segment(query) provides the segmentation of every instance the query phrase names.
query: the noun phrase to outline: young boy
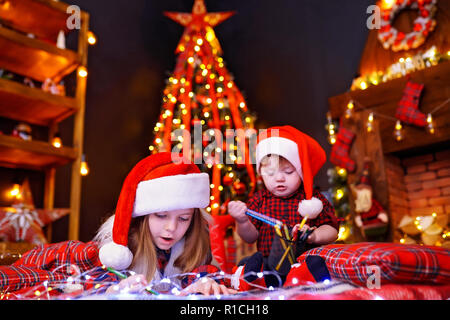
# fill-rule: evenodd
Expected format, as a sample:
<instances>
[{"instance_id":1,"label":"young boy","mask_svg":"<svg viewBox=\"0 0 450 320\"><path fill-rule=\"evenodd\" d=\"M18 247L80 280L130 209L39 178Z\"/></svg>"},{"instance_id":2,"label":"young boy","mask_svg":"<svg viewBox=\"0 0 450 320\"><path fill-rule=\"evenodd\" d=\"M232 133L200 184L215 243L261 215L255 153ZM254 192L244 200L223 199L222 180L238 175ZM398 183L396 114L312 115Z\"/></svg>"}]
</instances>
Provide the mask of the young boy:
<instances>
[{"instance_id":1,"label":"young boy","mask_svg":"<svg viewBox=\"0 0 450 320\"><path fill-rule=\"evenodd\" d=\"M338 223L332 206L320 192L313 188L313 178L326 161L325 152L315 140L291 126L269 128L266 133L260 134L256 148L256 155L257 169L263 180L266 189L257 192L248 200L247 204L240 201L233 201L228 204L228 212L236 221L237 232L245 242L252 243L257 240L257 247L258 253L239 264L253 264L244 270L258 269L261 262L264 266L264 270L272 270L274 266L269 260L271 254L278 251L272 249L275 232L274 227L246 215L247 208L267 216L277 219L292 228L292 236L298 231L300 235L310 228L312 232L306 240L310 247L332 243L337 239L338 231ZM304 216L308 216L307 222L301 230L297 230ZM280 274L282 280L287 273L285 268L284 274ZM278 255L275 259L282 258Z\"/></svg>"}]
</instances>

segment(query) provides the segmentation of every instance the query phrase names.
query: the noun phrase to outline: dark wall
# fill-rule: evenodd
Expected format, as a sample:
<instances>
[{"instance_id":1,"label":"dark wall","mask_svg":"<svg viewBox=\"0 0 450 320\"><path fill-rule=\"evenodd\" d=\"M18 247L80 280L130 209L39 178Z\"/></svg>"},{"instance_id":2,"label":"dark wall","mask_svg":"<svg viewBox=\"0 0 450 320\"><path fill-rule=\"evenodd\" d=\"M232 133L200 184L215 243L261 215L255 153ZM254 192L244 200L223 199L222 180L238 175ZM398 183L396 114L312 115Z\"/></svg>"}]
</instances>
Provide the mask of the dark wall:
<instances>
[{"instance_id":1,"label":"dark wall","mask_svg":"<svg viewBox=\"0 0 450 320\"><path fill-rule=\"evenodd\" d=\"M327 107L327 98L348 90L357 69L368 31L366 27L366 10L373 0L244 0L213 1L205 0L209 12L237 10L237 14L214 29L224 51L224 59L238 86L245 96L249 107L265 125L277 125L290 124L316 138L329 154L330 148L327 142L325 128ZM72 4L78 5L91 14L90 26L98 38L98 45L89 48L89 70L84 148L92 172L83 179L80 232L80 240L87 241L91 239L103 218L114 210L123 179L137 161L148 154L148 146L152 138L153 128L159 114L164 81L175 65L174 51L184 28L162 15L164 11L191 11L193 0L113 0L71 0ZM69 200L68 181L70 181L70 166L57 171L56 206L67 207ZM66 240L68 220L62 219L54 224L53 242ZM317 176L316 182L323 190L328 187L326 172L327 164ZM71 141L72 123L64 120L62 127L63 140ZM12 175L8 169L0 169L3 177Z\"/></svg>"}]
</instances>

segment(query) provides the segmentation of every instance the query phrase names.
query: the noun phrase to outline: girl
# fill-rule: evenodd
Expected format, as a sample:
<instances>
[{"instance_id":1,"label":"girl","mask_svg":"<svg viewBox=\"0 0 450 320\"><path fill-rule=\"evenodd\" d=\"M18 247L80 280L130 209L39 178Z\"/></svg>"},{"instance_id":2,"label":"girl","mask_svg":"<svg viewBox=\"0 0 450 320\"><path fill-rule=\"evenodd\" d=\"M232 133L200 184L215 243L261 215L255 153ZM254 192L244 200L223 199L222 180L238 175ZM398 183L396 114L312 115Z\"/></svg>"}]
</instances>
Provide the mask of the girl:
<instances>
[{"instance_id":1,"label":"girl","mask_svg":"<svg viewBox=\"0 0 450 320\"><path fill-rule=\"evenodd\" d=\"M209 217L201 208L205 208L209 203L210 184L208 175L200 172L196 165L182 163L174 164L171 153L159 153L141 160L130 172L124 181L115 212L100 228L93 241L87 244L71 241L61 244L34 249L23 257L7 270L0 268L0 275L10 275L21 271L22 267L38 269L48 271L44 280L51 281L58 272L63 272L62 265L79 261L73 255L83 256L83 263L78 263L79 273L88 270L93 270L84 284L84 290L90 282L89 289L100 281L115 285L99 286L108 293L113 293L126 288L127 291L142 291L150 282L157 283L164 278L168 278L174 284L181 289L181 296L191 293L214 294L228 294L236 292L207 277L202 277L200 281L194 277L180 279L175 276L184 273L206 274L220 271L210 264L211 259L207 221ZM48 254L52 250L71 252L71 255ZM125 279L120 275L126 272L122 270L128 270L131 275ZM56 260L48 263L49 256ZM23 278L15 274L14 279ZM10 287L12 283L3 283ZM31 259L34 265L29 266ZM105 269L111 271L106 274Z\"/></svg>"}]
</instances>

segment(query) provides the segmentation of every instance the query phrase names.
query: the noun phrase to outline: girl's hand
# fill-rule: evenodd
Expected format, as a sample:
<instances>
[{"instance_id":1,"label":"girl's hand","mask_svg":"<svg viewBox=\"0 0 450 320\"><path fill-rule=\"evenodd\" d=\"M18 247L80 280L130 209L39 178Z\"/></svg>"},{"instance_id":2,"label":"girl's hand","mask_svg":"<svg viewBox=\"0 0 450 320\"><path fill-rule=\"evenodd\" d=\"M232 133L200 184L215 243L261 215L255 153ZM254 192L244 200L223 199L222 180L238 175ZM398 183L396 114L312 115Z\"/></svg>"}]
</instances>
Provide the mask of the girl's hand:
<instances>
[{"instance_id":1,"label":"girl's hand","mask_svg":"<svg viewBox=\"0 0 450 320\"><path fill-rule=\"evenodd\" d=\"M125 289L128 289L127 293L128 292L137 292L141 290L147 286L148 284L145 278L145 276L139 274L135 274L125 279L121 280L118 284L110 286L106 291L106 293L111 294L109 293L114 293L116 294Z\"/></svg>"},{"instance_id":2,"label":"girl's hand","mask_svg":"<svg viewBox=\"0 0 450 320\"><path fill-rule=\"evenodd\" d=\"M237 293L237 291L233 289L228 288L224 285L220 285L212 279L205 276L190 285L181 291L180 295L183 296L190 294L200 293L208 297L211 294L218 295L222 294L226 295L233 294Z\"/></svg>"},{"instance_id":3,"label":"girl's hand","mask_svg":"<svg viewBox=\"0 0 450 320\"><path fill-rule=\"evenodd\" d=\"M246 214L247 208L246 204L244 202L240 201L230 201L228 204L228 213L235 219L237 223L244 223L248 221L249 220Z\"/></svg>"}]
</instances>

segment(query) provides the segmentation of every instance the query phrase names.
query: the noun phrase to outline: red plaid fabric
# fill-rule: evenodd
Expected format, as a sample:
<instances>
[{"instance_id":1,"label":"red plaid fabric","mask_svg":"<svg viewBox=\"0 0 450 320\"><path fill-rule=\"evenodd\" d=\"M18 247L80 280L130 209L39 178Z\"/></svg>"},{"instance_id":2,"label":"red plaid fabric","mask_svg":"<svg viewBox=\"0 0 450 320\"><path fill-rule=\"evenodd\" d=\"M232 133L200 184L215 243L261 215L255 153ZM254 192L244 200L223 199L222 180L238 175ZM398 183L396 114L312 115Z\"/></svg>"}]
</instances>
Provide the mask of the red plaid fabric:
<instances>
[{"instance_id":1,"label":"red plaid fabric","mask_svg":"<svg viewBox=\"0 0 450 320\"><path fill-rule=\"evenodd\" d=\"M247 202L247 207L252 210L279 220L291 227L302 222L303 217L298 212L298 206L300 201L306 198L302 185L294 194L288 197L276 197L266 189L261 190L255 193ZM324 224L330 225L338 230L339 224L334 213L334 209L325 197L316 189L313 192L313 196L321 200L323 204L323 209L316 219L308 220L307 224L311 227L318 227ZM259 237L257 241L257 250L262 253L265 257L269 256L275 232L273 227L260 221L250 217L251 222L253 223L259 232Z\"/></svg>"},{"instance_id":2,"label":"red plaid fabric","mask_svg":"<svg viewBox=\"0 0 450 320\"><path fill-rule=\"evenodd\" d=\"M398 105L396 112L396 118L408 124L411 124L422 127L427 126L426 115L418 110L420 96L423 89L425 85L408 81L404 90L403 96Z\"/></svg>"},{"instance_id":3,"label":"red plaid fabric","mask_svg":"<svg viewBox=\"0 0 450 320\"><path fill-rule=\"evenodd\" d=\"M450 284L450 250L444 248L438 247L414 245L406 245L391 243L382 243L367 242L344 245L345 244L337 244L329 245L313 249L306 252L298 258L298 262L303 263L308 255L316 255L325 259L329 271L332 279L352 282L352 283L363 286L367 286L369 277L373 277L375 272L373 267L379 267L381 284L400 283L443 284Z\"/></svg>"},{"instance_id":4,"label":"red plaid fabric","mask_svg":"<svg viewBox=\"0 0 450 320\"><path fill-rule=\"evenodd\" d=\"M237 264L236 259L236 242L233 237L232 235L231 235L226 238L227 259L227 271L229 274L232 270L233 266Z\"/></svg>"},{"instance_id":5,"label":"red plaid fabric","mask_svg":"<svg viewBox=\"0 0 450 320\"><path fill-rule=\"evenodd\" d=\"M158 268L163 275L164 273L165 267L166 267L168 262L170 258L170 250L162 250L156 247L158 266Z\"/></svg>"},{"instance_id":6,"label":"red plaid fabric","mask_svg":"<svg viewBox=\"0 0 450 320\"><path fill-rule=\"evenodd\" d=\"M79 269L81 273L101 265L98 259L98 248L92 243L84 243L77 241L67 241L56 244L47 244L39 246L29 251L20 259L10 266L0 266L0 290L14 291L20 289L34 286L48 280L50 284L55 281L59 281L73 275L74 269L70 265L76 265Z\"/></svg>"},{"instance_id":7,"label":"red plaid fabric","mask_svg":"<svg viewBox=\"0 0 450 320\"><path fill-rule=\"evenodd\" d=\"M91 290L91 293L102 293L112 284L120 281L119 277L103 269L100 261L98 257L98 246L93 242L84 243L79 241L67 241L55 244L47 244L39 246L25 253L23 257L10 266L0 266L0 299L9 299L19 294L29 294L33 295L34 290L45 289L42 285L47 280L47 286L51 287L62 281L66 280L70 276L78 276L82 273L81 280L85 280L83 283L83 290ZM210 265L206 265L197 267L193 272L204 274L219 271L219 269ZM183 281L183 285L188 285L195 279L186 277ZM62 294L62 290L54 290L51 295ZM158 265L165 265L161 258ZM29 293L31 287L33 292Z\"/></svg>"},{"instance_id":8,"label":"red plaid fabric","mask_svg":"<svg viewBox=\"0 0 450 320\"><path fill-rule=\"evenodd\" d=\"M347 169L350 172L354 172L356 168L355 161L351 159L349 155L351 146L355 137L355 133L350 130L345 128L341 126L337 134L336 141L332 147L330 155L330 162L337 166Z\"/></svg>"}]
</instances>

